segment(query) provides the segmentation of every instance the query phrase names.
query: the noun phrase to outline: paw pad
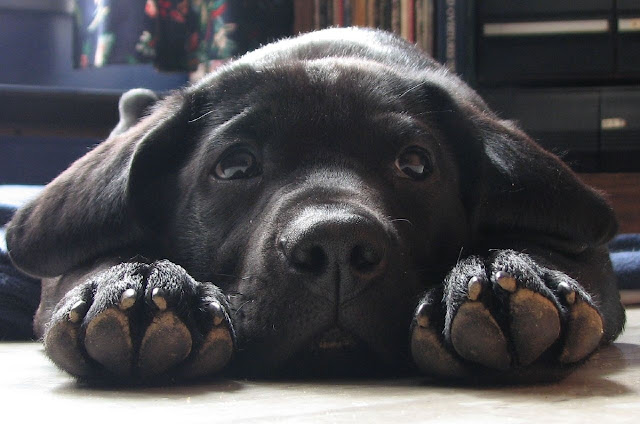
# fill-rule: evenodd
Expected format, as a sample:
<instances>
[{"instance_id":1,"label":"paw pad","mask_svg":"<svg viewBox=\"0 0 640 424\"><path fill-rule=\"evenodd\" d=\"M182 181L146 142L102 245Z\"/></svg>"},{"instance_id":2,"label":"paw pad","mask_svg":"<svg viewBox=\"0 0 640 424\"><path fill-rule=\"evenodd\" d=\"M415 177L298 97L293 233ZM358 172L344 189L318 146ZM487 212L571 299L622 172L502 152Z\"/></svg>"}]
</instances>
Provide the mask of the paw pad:
<instances>
[{"instance_id":1,"label":"paw pad","mask_svg":"<svg viewBox=\"0 0 640 424\"><path fill-rule=\"evenodd\" d=\"M86 377L117 376L122 379L155 377L159 376L196 377L219 371L230 360L233 350L231 323L225 310L226 306L220 291L212 285L197 283L180 267L167 261L160 261L151 265L128 263L117 265L70 291L57 306L45 336L45 349L50 358L61 368L75 375Z\"/></svg>"},{"instance_id":2,"label":"paw pad","mask_svg":"<svg viewBox=\"0 0 640 424\"><path fill-rule=\"evenodd\" d=\"M597 347L603 335L602 318L588 295L579 284L563 273L546 269L538 265L527 255L511 251L500 251L488 262L478 257L471 257L459 263L446 278L444 287L432 289L417 310L412 335L412 355L417 365L426 373L454 376L462 369L467 376L483 370L508 371L528 367L540 360L553 360L556 364L578 362L589 356ZM443 315L443 320L432 318Z\"/></svg>"}]
</instances>

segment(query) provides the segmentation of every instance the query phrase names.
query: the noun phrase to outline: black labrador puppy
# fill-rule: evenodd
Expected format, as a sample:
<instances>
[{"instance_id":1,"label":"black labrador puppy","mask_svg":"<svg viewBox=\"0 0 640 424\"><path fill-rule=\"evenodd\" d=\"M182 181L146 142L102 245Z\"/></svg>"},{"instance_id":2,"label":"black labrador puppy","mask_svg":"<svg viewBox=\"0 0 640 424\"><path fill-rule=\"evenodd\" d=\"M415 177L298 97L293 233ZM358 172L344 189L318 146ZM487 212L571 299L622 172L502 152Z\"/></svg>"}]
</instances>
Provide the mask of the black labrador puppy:
<instances>
[{"instance_id":1,"label":"black labrador puppy","mask_svg":"<svg viewBox=\"0 0 640 424\"><path fill-rule=\"evenodd\" d=\"M249 375L412 370L445 378L505 375L537 368L550 369L581 362L599 346L615 339L624 325L624 316L605 244L618 229L612 210L599 194L582 184L567 167L510 123L498 118L471 88L413 46L385 32L360 29L330 29L276 42L246 55L194 85L158 101L147 116L141 110L156 99L146 91L131 92L121 100L122 121L110 137L50 183L41 195L17 213L6 231L11 258L20 269L45 279L35 326L53 363L74 375L88 378L109 376L127 380L208 376L230 367Z\"/></svg>"}]
</instances>

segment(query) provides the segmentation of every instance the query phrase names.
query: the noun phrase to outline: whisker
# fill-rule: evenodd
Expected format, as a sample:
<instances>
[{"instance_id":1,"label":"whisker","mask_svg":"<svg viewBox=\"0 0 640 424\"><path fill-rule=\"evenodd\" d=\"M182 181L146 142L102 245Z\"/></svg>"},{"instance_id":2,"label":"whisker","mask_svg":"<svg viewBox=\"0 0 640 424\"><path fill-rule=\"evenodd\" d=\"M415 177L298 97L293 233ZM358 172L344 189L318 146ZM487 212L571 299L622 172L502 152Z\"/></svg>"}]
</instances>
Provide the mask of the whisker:
<instances>
[{"instance_id":1,"label":"whisker","mask_svg":"<svg viewBox=\"0 0 640 424\"><path fill-rule=\"evenodd\" d=\"M421 112L416 114L417 116L424 115L434 114L445 113L451 113L455 111L451 110L439 110L437 111L429 111Z\"/></svg>"},{"instance_id":2,"label":"whisker","mask_svg":"<svg viewBox=\"0 0 640 424\"><path fill-rule=\"evenodd\" d=\"M237 278L238 276L234 274L227 274L219 273L215 273L211 275L215 277L230 277Z\"/></svg>"},{"instance_id":3,"label":"whisker","mask_svg":"<svg viewBox=\"0 0 640 424\"><path fill-rule=\"evenodd\" d=\"M410 88L398 96L398 98L401 98L410 92L421 87L422 86L426 85L426 81L423 81Z\"/></svg>"},{"instance_id":4,"label":"whisker","mask_svg":"<svg viewBox=\"0 0 640 424\"><path fill-rule=\"evenodd\" d=\"M188 121L188 123L192 123L197 121L201 119L214 112L214 110L211 110L198 117Z\"/></svg>"},{"instance_id":5,"label":"whisker","mask_svg":"<svg viewBox=\"0 0 640 424\"><path fill-rule=\"evenodd\" d=\"M403 218L397 218L393 219L390 219L389 221L390 223L401 222L405 222L413 226L413 224L410 220Z\"/></svg>"},{"instance_id":6,"label":"whisker","mask_svg":"<svg viewBox=\"0 0 640 424\"><path fill-rule=\"evenodd\" d=\"M254 300L248 300L240 305L237 309L233 310L235 316L236 314L237 316L238 311L239 313L241 309L248 304L254 302Z\"/></svg>"}]
</instances>

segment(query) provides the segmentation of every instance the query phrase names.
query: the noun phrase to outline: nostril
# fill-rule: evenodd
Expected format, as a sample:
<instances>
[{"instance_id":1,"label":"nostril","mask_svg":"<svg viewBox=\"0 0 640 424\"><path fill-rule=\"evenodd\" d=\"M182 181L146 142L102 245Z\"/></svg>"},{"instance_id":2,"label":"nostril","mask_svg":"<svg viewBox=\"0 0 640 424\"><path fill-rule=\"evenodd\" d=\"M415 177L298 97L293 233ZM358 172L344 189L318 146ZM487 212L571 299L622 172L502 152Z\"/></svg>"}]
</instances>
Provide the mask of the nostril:
<instances>
[{"instance_id":1,"label":"nostril","mask_svg":"<svg viewBox=\"0 0 640 424\"><path fill-rule=\"evenodd\" d=\"M370 273L376 270L376 269L382 260L382 256L376 249L369 245L357 245L351 250L350 264L353 269L361 273Z\"/></svg>"},{"instance_id":2,"label":"nostril","mask_svg":"<svg viewBox=\"0 0 640 424\"><path fill-rule=\"evenodd\" d=\"M383 225L373 218L340 209L334 209L330 204L324 208L310 208L288 223L276 237L275 244L280 252L279 257L283 261L287 271L306 275L302 276L308 283L329 285L331 290L335 290L334 284L352 288L372 281L385 272L388 261L389 244L390 240Z\"/></svg>"},{"instance_id":3,"label":"nostril","mask_svg":"<svg viewBox=\"0 0 640 424\"><path fill-rule=\"evenodd\" d=\"M290 260L294 267L301 271L315 273L322 273L327 264L327 256L323 248L317 245L311 245L313 246L303 247L301 246L293 249Z\"/></svg>"}]
</instances>

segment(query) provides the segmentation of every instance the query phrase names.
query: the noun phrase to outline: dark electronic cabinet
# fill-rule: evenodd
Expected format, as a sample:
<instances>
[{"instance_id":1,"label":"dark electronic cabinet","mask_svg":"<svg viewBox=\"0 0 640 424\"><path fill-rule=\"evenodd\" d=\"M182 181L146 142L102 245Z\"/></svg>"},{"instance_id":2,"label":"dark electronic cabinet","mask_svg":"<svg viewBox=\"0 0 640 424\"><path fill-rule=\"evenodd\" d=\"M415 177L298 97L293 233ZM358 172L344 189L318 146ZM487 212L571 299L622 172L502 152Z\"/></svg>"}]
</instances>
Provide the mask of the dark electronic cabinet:
<instances>
[{"instance_id":1,"label":"dark electronic cabinet","mask_svg":"<svg viewBox=\"0 0 640 424\"><path fill-rule=\"evenodd\" d=\"M506 82L521 82L559 80L594 79L605 78L614 72L614 34L612 30L613 1L587 0L576 2L549 0L540 0L529 2L492 0L478 1L478 32L477 77L479 82L486 84L502 84Z\"/></svg>"},{"instance_id":2,"label":"dark electronic cabinet","mask_svg":"<svg viewBox=\"0 0 640 424\"><path fill-rule=\"evenodd\" d=\"M483 90L481 92L487 101L503 118L516 120L539 144L561 157L577 171L631 172L640 170L640 87L600 87L598 88L510 88Z\"/></svg>"},{"instance_id":3,"label":"dark electronic cabinet","mask_svg":"<svg viewBox=\"0 0 640 424\"><path fill-rule=\"evenodd\" d=\"M638 76L640 73L640 1L636 0L617 0L617 70L620 75L625 76Z\"/></svg>"},{"instance_id":4,"label":"dark electronic cabinet","mask_svg":"<svg viewBox=\"0 0 640 424\"><path fill-rule=\"evenodd\" d=\"M516 120L536 141L548 150L558 155L578 171L596 169L599 165L600 92L596 90L534 89L527 90L519 89L503 89L501 90L491 90L483 94L488 103L504 118Z\"/></svg>"},{"instance_id":5,"label":"dark electronic cabinet","mask_svg":"<svg viewBox=\"0 0 640 424\"><path fill-rule=\"evenodd\" d=\"M633 89L617 88L610 88L602 91L601 104L601 114L602 118L600 130L601 142L601 168L608 171L640 171L640 88Z\"/></svg>"},{"instance_id":6,"label":"dark electronic cabinet","mask_svg":"<svg viewBox=\"0 0 640 424\"><path fill-rule=\"evenodd\" d=\"M578 2L539 0L531 2L499 0L476 1L476 80L479 89L493 108L506 118L516 120L544 147L558 154L577 170L614 172L623 171L640 171L640 0L582 0Z\"/></svg>"},{"instance_id":7,"label":"dark electronic cabinet","mask_svg":"<svg viewBox=\"0 0 640 424\"><path fill-rule=\"evenodd\" d=\"M572 84L579 82L623 80L640 78L640 0L584 0L577 2L560 2L556 0L539 0L532 2L518 2L499 0L486 0L478 2L477 78L480 83L489 85L506 83L565 82Z\"/></svg>"}]
</instances>

